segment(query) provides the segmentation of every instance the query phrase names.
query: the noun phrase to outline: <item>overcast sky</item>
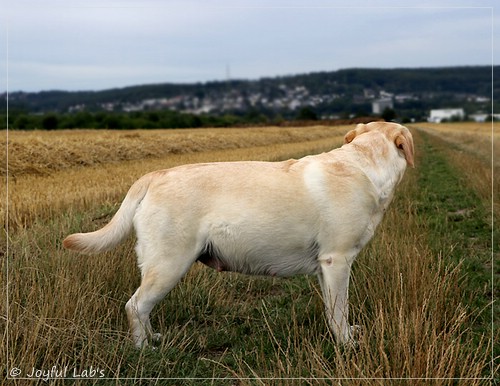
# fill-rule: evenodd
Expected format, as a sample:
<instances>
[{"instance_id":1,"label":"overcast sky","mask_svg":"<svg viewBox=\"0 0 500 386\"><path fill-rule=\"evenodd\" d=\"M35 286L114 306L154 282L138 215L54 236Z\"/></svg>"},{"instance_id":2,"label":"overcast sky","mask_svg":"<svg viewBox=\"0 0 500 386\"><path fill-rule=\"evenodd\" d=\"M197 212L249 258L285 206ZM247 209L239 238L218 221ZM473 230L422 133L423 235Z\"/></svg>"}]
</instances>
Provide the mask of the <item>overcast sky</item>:
<instances>
[{"instance_id":1,"label":"overcast sky","mask_svg":"<svg viewBox=\"0 0 500 386\"><path fill-rule=\"evenodd\" d=\"M499 58L500 1L492 0L260 0L0 0L0 92L54 90L95 90L141 84L160 83L190 83L230 79L247 79L358 67L369 68L431 67L465 65L490 65Z\"/></svg>"}]
</instances>

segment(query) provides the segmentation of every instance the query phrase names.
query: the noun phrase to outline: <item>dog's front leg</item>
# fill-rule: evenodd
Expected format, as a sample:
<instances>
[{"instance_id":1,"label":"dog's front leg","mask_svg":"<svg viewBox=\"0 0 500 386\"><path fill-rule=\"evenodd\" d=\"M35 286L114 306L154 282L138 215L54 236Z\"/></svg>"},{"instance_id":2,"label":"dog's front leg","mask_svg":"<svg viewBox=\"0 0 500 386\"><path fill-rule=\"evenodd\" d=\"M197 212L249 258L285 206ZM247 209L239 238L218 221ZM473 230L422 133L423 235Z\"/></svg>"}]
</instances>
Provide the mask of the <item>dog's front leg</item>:
<instances>
[{"instance_id":1,"label":"dog's front leg","mask_svg":"<svg viewBox=\"0 0 500 386\"><path fill-rule=\"evenodd\" d=\"M321 271L319 277L324 299L326 309L327 319L337 340L341 343L351 345L355 344L352 335L351 328L348 322L348 290L350 273L352 260L343 256L333 254L329 254L320 257L320 261Z\"/></svg>"}]
</instances>

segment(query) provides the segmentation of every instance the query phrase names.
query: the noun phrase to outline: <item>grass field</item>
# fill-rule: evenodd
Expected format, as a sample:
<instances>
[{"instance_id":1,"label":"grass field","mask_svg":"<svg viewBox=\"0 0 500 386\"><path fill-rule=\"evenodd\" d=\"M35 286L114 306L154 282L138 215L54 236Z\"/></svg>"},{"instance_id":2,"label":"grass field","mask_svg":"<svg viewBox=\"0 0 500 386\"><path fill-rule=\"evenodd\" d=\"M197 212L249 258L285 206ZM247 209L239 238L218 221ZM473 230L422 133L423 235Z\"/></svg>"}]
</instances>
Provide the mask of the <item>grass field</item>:
<instances>
[{"instance_id":1,"label":"grass field","mask_svg":"<svg viewBox=\"0 0 500 386\"><path fill-rule=\"evenodd\" d=\"M268 127L251 129L155 130L119 131L94 130L46 132L40 131L28 132L12 131L9 136L9 224L11 228L24 227L35 219L52 217L65 210L85 210L103 203L114 204L121 199L128 188L138 177L150 171L188 163L250 159L275 160L322 151L339 145L346 128L336 127L327 130L323 127L291 128ZM6 192L6 185L1 185L0 190L2 197ZM0 213L5 216L5 206L1 206ZM0 149L0 153L6 149L5 143Z\"/></svg>"},{"instance_id":2,"label":"grass field","mask_svg":"<svg viewBox=\"0 0 500 386\"><path fill-rule=\"evenodd\" d=\"M498 382L499 332L495 328L500 310L494 299L499 299L498 231L492 240L492 220L500 217L498 202L491 203L491 197L500 198L499 182L491 177L499 165L491 160L491 125L438 125L418 124L411 126L416 146L416 168L408 170L394 200L375 237L354 263L350 292L351 323L363 326L359 347L347 350L336 345L325 320L317 278L305 276L283 279L219 273L197 263L178 286L153 311L152 324L165 337L155 350L136 351L128 337L124 305L139 283L132 238L114 251L94 256L82 256L63 250L60 242L69 232L94 230L109 221L132 181L147 171L193 162L253 159L276 160L316 153L339 146L348 127L211 129L173 131L9 133L9 208L3 200L1 212L7 214L8 240L4 232L0 246L2 273L2 292L9 301L0 303L0 324L3 332L0 356L3 377L16 385L32 384L33 377L51 376L50 384L136 384L142 378L145 384L226 384L230 385L331 384L333 378L339 384L483 385Z\"/></svg>"}]
</instances>

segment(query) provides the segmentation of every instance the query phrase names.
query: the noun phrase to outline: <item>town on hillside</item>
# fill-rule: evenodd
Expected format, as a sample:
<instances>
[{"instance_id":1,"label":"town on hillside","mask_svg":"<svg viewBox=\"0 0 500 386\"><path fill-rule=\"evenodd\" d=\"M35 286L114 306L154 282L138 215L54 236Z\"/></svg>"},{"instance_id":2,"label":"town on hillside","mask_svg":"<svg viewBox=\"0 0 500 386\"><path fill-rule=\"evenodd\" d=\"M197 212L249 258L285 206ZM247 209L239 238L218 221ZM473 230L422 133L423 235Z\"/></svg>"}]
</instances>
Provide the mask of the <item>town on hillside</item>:
<instances>
[{"instance_id":1,"label":"town on hillside","mask_svg":"<svg viewBox=\"0 0 500 386\"><path fill-rule=\"evenodd\" d=\"M209 125L227 125L245 123L270 123L291 120L325 120L346 119L362 116L375 116L403 122L420 121L438 122L467 120L484 121L492 118L492 111L499 110L491 96L499 89L500 82L492 79L492 68L487 66L418 69L354 69L252 80L230 80L191 84L177 84L171 83L135 86L109 90L72 92L64 91L45 91L37 93L9 92L9 128L28 129L36 125L46 128L68 128L79 127L114 128L197 127ZM0 98L8 98L5 92Z\"/></svg>"}]
</instances>

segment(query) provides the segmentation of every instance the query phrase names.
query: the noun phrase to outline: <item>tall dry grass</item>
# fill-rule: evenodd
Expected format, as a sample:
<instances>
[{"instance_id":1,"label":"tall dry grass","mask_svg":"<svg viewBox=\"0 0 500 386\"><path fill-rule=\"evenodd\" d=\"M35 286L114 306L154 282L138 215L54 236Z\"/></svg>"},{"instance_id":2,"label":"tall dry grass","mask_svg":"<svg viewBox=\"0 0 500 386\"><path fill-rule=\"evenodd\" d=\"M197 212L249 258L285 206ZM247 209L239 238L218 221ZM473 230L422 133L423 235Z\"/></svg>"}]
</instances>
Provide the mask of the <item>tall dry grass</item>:
<instances>
[{"instance_id":1,"label":"tall dry grass","mask_svg":"<svg viewBox=\"0 0 500 386\"><path fill-rule=\"evenodd\" d=\"M500 220L500 180L496 177L500 172L500 146L499 135L491 123L484 124L470 123L435 125L422 124L418 125L420 130L430 135L433 146L460 174L457 182L464 190L471 189L474 194L471 201L461 209L451 214L452 221L476 221L474 228L464 229L464 239L468 249L464 252L465 258L464 262L470 266L465 269L469 278L474 278L483 289L474 301L488 302L483 314L483 325L489 322L491 335L495 340L492 349L492 357L496 356L500 351L498 327L500 311L498 300L500 293L500 272L498 268L500 263L500 252L498 240L500 236L498 224ZM486 223L490 235L480 236L484 229ZM494 362L498 364L500 358L496 357Z\"/></svg>"},{"instance_id":2,"label":"tall dry grass","mask_svg":"<svg viewBox=\"0 0 500 386\"><path fill-rule=\"evenodd\" d=\"M21 227L10 234L8 259L1 259L2 271L9 276L1 288L9 297L8 314L5 302L0 302L0 324L3 332L0 363L7 364L4 374L16 366L25 377L34 369L68 368L70 372L92 368L102 370L109 384L134 384L143 378L152 384L169 384L164 378L179 378L170 384L322 384L335 382L339 384L488 385L493 368L487 348L491 346L491 335L473 330L478 311L463 295L464 275L461 264L450 259L454 247L444 237L442 243L431 248L430 239L436 240L433 228L417 209L415 199L420 196L418 168L408 172L374 239L358 258L354 268L351 287L351 322L363 326L357 349L345 349L335 344L326 322L318 285L314 277L298 277L287 279L256 277L217 272L196 264L183 280L152 313L152 324L165 335L157 349L136 351L128 337L124 305L139 283L139 273L136 267L132 239L113 251L95 256L80 256L62 250L61 241L65 235L77 230L95 228L108 221L113 211L98 205L90 205L87 211L56 214L33 219L28 228ZM419 139L416 135L417 165L427 157ZM101 379L86 381L76 380L76 384L104 384ZM19 379L11 384L25 385L30 379ZM63 379L52 379L51 384L67 384ZM108 176L102 175L99 186L105 186ZM272 147L260 155L273 153ZM218 378L205 380L184 378Z\"/></svg>"}]
</instances>

